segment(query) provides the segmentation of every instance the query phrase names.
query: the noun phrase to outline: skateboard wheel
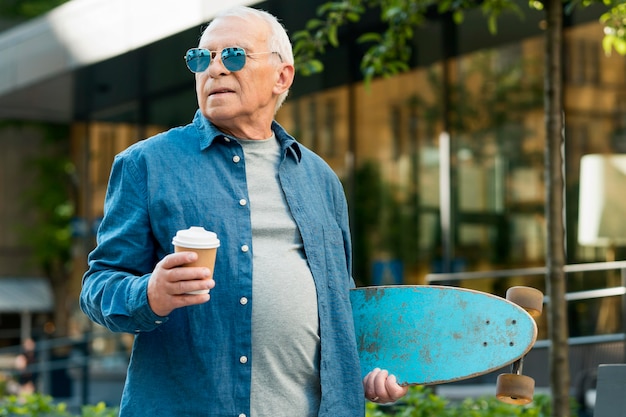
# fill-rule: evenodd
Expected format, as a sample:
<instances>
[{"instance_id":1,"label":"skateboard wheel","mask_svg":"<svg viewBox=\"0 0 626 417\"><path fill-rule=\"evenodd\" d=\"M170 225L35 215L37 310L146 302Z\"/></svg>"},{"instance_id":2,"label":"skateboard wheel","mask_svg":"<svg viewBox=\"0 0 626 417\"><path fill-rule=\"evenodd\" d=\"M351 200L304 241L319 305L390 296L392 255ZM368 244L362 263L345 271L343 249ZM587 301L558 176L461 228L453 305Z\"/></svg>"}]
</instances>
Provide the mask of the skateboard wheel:
<instances>
[{"instance_id":1,"label":"skateboard wheel","mask_svg":"<svg viewBox=\"0 0 626 417\"><path fill-rule=\"evenodd\" d=\"M543 307L543 293L535 288L520 286L516 286L508 289L506 293L506 299L518 305L523 308L534 318L541 316Z\"/></svg>"},{"instance_id":2,"label":"skateboard wheel","mask_svg":"<svg viewBox=\"0 0 626 417\"><path fill-rule=\"evenodd\" d=\"M535 382L532 378L524 375L512 374L500 374L497 379L496 390L496 397L501 401L505 403L517 405L524 405L530 403L533 398Z\"/></svg>"}]
</instances>

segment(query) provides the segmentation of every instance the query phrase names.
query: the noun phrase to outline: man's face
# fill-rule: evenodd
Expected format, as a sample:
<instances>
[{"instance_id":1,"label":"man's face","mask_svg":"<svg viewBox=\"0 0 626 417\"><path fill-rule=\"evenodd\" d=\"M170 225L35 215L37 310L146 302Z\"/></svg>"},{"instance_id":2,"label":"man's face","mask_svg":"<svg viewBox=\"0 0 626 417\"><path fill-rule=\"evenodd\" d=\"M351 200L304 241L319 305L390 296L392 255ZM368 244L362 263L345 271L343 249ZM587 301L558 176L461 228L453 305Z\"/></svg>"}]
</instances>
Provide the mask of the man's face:
<instances>
[{"instance_id":1,"label":"man's face","mask_svg":"<svg viewBox=\"0 0 626 417\"><path fill-rule=\"evenodd\" d=\"M204 72L196 74L196 90L199 107L203 114L220 129L235 136L252 138L252 132L269 129L274 114L277 96L289 88L293 79L293 67L287 64L283 64L277 54L267 53L247 56L245 65L241 70L232 72L224 67L220 55L223 48L232 47L241 47L249 54L264 52L274 52L268 50L269 27L265 22L257 19L247 20L237 17L224 17L212 23L203 35L199 47L218 52Z\"/></svg>"}]
</instances>

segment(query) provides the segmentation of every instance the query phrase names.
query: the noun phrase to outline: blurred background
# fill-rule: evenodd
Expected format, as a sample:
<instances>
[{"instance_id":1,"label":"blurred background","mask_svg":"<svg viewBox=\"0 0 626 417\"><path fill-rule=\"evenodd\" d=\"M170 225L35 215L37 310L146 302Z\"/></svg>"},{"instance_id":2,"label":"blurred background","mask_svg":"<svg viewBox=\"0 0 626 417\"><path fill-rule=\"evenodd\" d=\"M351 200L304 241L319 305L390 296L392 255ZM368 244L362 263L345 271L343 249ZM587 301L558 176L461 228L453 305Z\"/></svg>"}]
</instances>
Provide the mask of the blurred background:
<instances>
[{"instance_id":1,"label":"blurred background","mask_svg":"<svg viewBox=\"0 0 626 417\"><path fill-rule=\"evenodd\" d=\"M443 283L477 289L502 296L511 285L530 285L545 291L545 141L543 91L543 13L532 11L520 0L526 16L502 15L494 36L480 10L468 11L462 24L454 24L451 16L432 13L414 35L410 71L390 78L377 78L365 85L359 63L365 47L356 40L361 33L382 30L374 13L339 33L341 46L328 49L322 58L326 71L307 77L298 75L289 97L276 119L300 141L323 157L342 179L349 201L354 248L354 276L358 285ZM0 300L0 370L5 390L39 390L75 404L102 401L118 404L133 336L115 335L88 322L76 304L88 254L94 245L113 156L133 143L172 127L189 123L197 107L193 76L186 68L182 57L188 48L196 46L204 24L223 6L245 4L264 9L278 16L291 34L303 28L323 0L220 1L162 0L2 1L0 8ZM598 18L607 10L600 5L574 9L565 20L565 209L567 280L573 392L584 402L599 363L624 363L624 299L626 223L622 221L626 208L626 106L626 58L618 54L606 55L602 47L603 27ZM528 372L540 387L548 387L547 343L537 343ZM494 378L487 376L466 384L491 384ZM546 339L545 317L540 320L540 339Z\"/></svg>"}]
</instances>

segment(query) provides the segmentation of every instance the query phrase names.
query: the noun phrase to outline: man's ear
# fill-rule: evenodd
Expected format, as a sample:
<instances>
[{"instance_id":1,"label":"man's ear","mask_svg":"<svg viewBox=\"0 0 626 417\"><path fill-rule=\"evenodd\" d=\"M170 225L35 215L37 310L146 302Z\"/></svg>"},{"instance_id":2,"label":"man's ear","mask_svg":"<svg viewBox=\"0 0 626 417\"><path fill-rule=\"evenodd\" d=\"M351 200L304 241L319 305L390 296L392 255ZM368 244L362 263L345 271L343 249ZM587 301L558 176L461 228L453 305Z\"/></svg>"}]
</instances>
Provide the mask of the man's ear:
<instances>
[{"instance_id":1,"label":"man's ear","mask_svg":"<svg viewBox=\"0 0 626 417\"><path fill-rule=\"evenodd\" d=\"M287 91L288 91L293 83L295 75L295 69L293 64L282 63L277 73L277 78L274 87L274 94L279 95Z\"/></svg>"}]
</instances>

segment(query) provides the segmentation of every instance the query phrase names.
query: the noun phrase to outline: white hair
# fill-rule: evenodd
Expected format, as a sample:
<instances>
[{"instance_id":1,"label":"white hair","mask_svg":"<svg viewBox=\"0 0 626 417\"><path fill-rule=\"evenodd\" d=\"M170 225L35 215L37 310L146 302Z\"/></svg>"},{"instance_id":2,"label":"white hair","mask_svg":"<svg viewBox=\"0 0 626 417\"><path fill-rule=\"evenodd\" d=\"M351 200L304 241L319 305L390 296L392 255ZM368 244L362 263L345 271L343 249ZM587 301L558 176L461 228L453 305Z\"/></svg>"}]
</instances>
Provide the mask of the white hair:
<instances>
[{"instance_id":1,"label":"white hair","mask_svg":"<svg viewBox=\"0 0 626 417\"><path fill-rule=\"evenodd\" d=\"M281 61L294 65L294 59L292 46L288 35L284 26L280 23L276 17L266 11L244 6L237 6L223 10L218 13L210 23L206 27L200 40L201 45L204 40L204 35L213 22L226 17L238 17L247 20L254 19L258 19L266 22L270 29L270 35L268 38L268 50L279 54ZM275 110L276 113L280 107L288 96L289 89L279 96Z\"/></svg>"}]
</instances>

